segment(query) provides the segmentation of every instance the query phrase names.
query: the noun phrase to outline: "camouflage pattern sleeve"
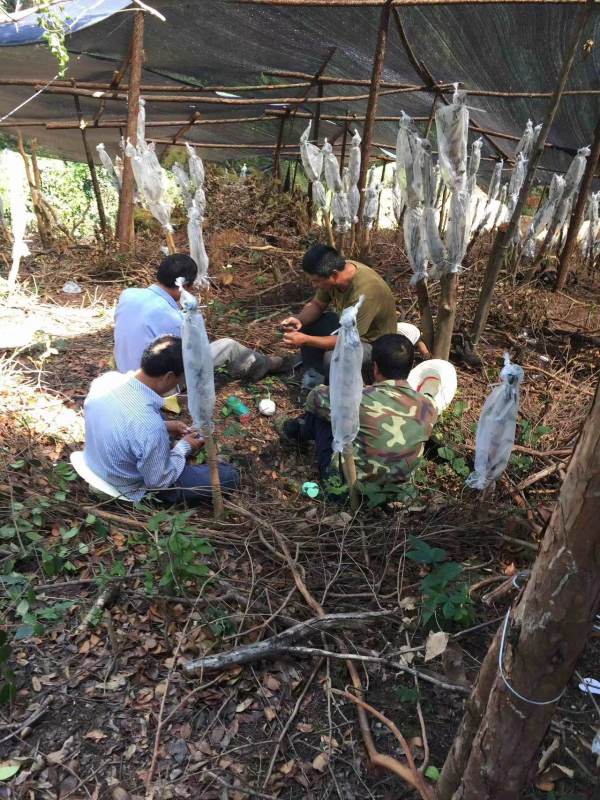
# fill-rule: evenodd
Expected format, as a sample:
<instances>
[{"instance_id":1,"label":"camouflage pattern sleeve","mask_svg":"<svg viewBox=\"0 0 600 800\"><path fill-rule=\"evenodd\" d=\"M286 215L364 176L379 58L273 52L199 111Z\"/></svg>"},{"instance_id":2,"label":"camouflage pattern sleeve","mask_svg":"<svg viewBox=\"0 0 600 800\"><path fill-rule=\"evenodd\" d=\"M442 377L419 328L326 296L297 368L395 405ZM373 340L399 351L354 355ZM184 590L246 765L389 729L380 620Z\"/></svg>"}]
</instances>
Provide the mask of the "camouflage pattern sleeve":
<instances>
[{"instance_id":1,"label":"camouflage pattern sleeve","mask_svg":"<svg viewBox=\"0 0 600 800\"><path fill-rule=\"evenodd\" d=\"M320 385L311 390L307 397L305 405L306 411L310 412L324 419L329 420L331 407L330 403L329 388L324 385Z\"/></svg>"}]
</instances>

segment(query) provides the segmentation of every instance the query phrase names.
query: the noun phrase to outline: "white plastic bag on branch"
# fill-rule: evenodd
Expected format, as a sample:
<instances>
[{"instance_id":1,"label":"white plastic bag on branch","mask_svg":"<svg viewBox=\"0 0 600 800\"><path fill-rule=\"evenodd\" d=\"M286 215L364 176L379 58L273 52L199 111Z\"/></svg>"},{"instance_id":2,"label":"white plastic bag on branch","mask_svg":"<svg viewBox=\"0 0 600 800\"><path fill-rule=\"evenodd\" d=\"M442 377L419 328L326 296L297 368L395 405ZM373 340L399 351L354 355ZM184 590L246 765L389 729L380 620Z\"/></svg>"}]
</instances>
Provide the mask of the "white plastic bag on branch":
<instances>
[{"instance_id":1,"label":"white plastic bag on branch","mask_svg":"<svg viewBox=\"0 0 600 800\"><path fill-rule=\"evenodd\" d=\"M332 150L331 145L326 138L322 149L323 157L323 168L328 189L333 192L339 192L343 190L342 183L340 176L338 161Z\"/></svg>"},{"instance_id":2,"label":"white plastic bag on branch","mask_svg":"<svg viewBox=\"0 0 600 800\"><path fill-rule=\"evenodd\" d=\"M591 194L588 205L587 215L588 221L588 228L582 242L583 257L587 258L593 258L595 254L596 247L595 247L598 231L600 219L600 192L596 192Z\"/></svg>"},{"instance_id":3,"label":"white plastic bag on branch","mask_svg":"<svg viewBox=\"0 0 600 800\"><path fill-rule=\"evenodd\" d=\"M118 174L109 155L106 151L104 143L99 143L96 147L100 160L107 173L107 176L114 188L118 191L120 191L122 183L122 175Z\"/></svg>"},{"instance_id":4,"label":"white plastic bag on branch","mask_svg":"<svg viewBox=\"0 0 600 800\"><path fill-rule=\"evenodd\" d=\"M193 146L186 142L186 148L188 156L188 169L190 180L193 190L203 187L205 178L205 172L203 162Z\"/></svg>"},{"instance_id":5,"label":"white plastic bag on branch","mask_svg":"<svg viewBox=\"0 0 600 800\"><path fill-rule=\"evenodd\" d=\"M208 276L209 260L206 251L203 239L202 222L203 218L198 208L193 203L188 210L188 221L187 228L190 256L196 263L199 271L193 285L204 287L208 285Z\"/></svg>"},{"instance_id":6,"label":"white plastic bag on branch","mask_svg":"<svg viewBox=\"0 0 600 800\"><path fill-rule=\"evenodd\" d=\"M466 104L466 93L455 90L452 104L440 107L436 112L436 127L439 155L438 159L442 177L448 189L459 191L465 188L466 181L469 114Z\"/></svg>"},{"instance_id":7,"label":"white plastic bag on branch","mask_svg":"<svg viewBox=\"0 0 600 800\"><path fill-rule=\"evenodd\" d=\"M586 163L591 151L589 147L578 148L577 154L573 159L565 176L565 187L563 195L563 199L574 196L578 190L586 167Z\"/></svg>"},{"instance_id":8,"label":"white plastic bag on branch","mask_svg":"<svg viewBox=\"0 0 600 800\"><path fill-rule=\"evenodd\" d=\"M399 182L397 169L394 170L392 185L392 207L395 220L397 224L400 224L405 205L405 194Z\"/></svg>"},{"instance_id":9,"label":"white plastic bag on branch","mask_svg":"<svg viewBox=\"0 0 600 800\"><path fill-rule=\"evenodd\" d=\"M473 143L471 149L471 153L468 164L467 181L467 188L470 195L472 195L476 186L476 180L480 165L481 159L481 151L483 143L483 138L478 138Z\"/></svg>"},{"instance_id":10,"label":"white plastic bag on branch","mask_svg":"<svg viewBox=\"0 0 600 800\"><path fill-rule=\"evenodd\" d=\"M375 184L374 186L370 186L365 189L365 200L363 210L363 224L367 230L372 229L378 213L378 205L380 188L380 184Z\"/></svg>"},{"instance_id":11,"label":"white plastic bag on branch","mask_svg":"<svg viewBox=\"0 0 600 800\"><path fill-rule=\"evenodd\" d=\"M500 191L502 173L504 162L502 159L495 164L488 189L487 202L488 204L497 199Z\"/></svg>"},{"instance_id":12,"label":"white plastic bag on branch","mask_svg":"<svg viewBox=\"0 0 600 800\"><path fill-rule=\"evenodd\" d=\"M312 122L310 122L300 138L300 153L303 166L306 174L310 182L314 183L320 180L323 167L323 152L316 146L308 141L311 129Z\"/></svg>"},{"instance_id":13,"label":"white plastic bag on branch","mask_svg":"<svg viewBox=\"0 0 600 800\"><path fill-rule=\"evenodd\" d=\"M359 409L363 391L362 368L363 352L357 325L357 314L365 297L361 295L357 303L343 310L340 319L340 327L331 361L330 378L331 421L333 436L333 451L339 453L356 438L359 427Z\"/></svg>"},{"instance_id":14,"label":"white plastic bag on branch","mask_svg":"<svg viewBox=\"0 0 600 800\"><path fill-rule=\"evenodd\" d=\"M191 190L191 183L188 174L182 164L175 162L172 167L172 171L175 177L181 193L184 204L186 209L190 209L193 201Z\"/></svg>"},{"instance_id":15,"label":"white plastic bag on branch","mask_svg":"<svg viewBox=\"0 0 600 800\"><path fill-rule=\"evenodd\" d=\"M201 433L211 433L213 426L212 422L215 404L214 367L213 359L203 316L199 309L197 299L182 287L183 279L179 278L177 282L182 289L180 301L184 312L184 319L182 329L182 344L184 367L188 397L188 406L195 428Z\"/></svg>"},{"instance_id":16,"label":"white plastic bag on branch","mask_svg":"<svg viewBox=\"0 0 600 800\"><path fill-rule=\"evenodd\" d=\"M173 229L170 222L171 206L165 199L166 185L166 178L164 172L157 159L153 149L149 147L134 147L128 140L124 152L130 158L135 180L140 197L142 203L159 222L164 229L170 233Z\"/></svg>"},{"instance_id":17,"label":"white plastic bag on branch","mask_svg":"<svg viewBox=\"0 0 600 800\"><path fill-rule=\"evenodd\" d=\"M476 448L473 471L465 481L468 486L475 489L482 490L498 479L507 466L514 445L519 403L519 388L524 376L524 371L520 366L511 363L509 355L505 354L504 359L505 363L500 375L501 384L495 387L485 401L479 421L476 436Z\"/></svg>"},{"instance_id":18,"label":"white plastic bag on branch","mask_svg":"<svg viewBox=\"0 0 600 800\"><path fill-rule=\"evenodd\" d=\"M361 159L361 138L358 132L356 130L352 137L348 160L349 180L351 184L357 185L360 177Z\"/></svg>"},{"instance_id":19,"label":"white plastic bag on branch","mask_svg":"<svg viewBox=\"0 0 600 800\"><path fill-rule=\"evenodd\" d=\"M360 193L356 182L352 182L350 168L348 167L344 167L342 180L347 199L350 222L355 224L358 220L357 215L360 203Z\"/></svg>"},{"instance_id":20,"label":"white plastic bag on branch","mask_svg":"<svg viewBox=\"0 0 600 800\"><path fill-rule=\"evenodd\" d=\"M544 202L538 209L531 223L527 232L523 249L523 255L527 258L534 258L535 254L535 246L536 238L540 236L551 224L555 216L558 205L564 192L565 184L565 178L555 173L552 177L547 198Z\"/></svg>"},{"instance_id":21,"label":"white plastic bag on branch","mask_svg":"<svg viewBox=\"0 0 600 800\"><path fill-rule=\"evenodd\" d=\"M350 230L352 223L352 218L349 207L346 193L342 191L340 192L334 192L331 205L331 211L337 230L343 232Z\"/></svg>"},{"instance_id":22,"label":"white plastic bag on branch","mask_svg":"<svg viewBox=\"0 0 600 800\"><path fill-rule=\"evenodd\" d=\"M523 185L526 171L526 159L521 152L517 157L514 168L511 174L508 190L508 210L509 218L511 217L516 206L521 189Z\"/></svg>"},{"instance_id":23,"label":"white plastic bag on branch","mask_svg":"<svg viewBox=\"0 0 600 800\"><path fill-rule=\"evenodd\" d=\"M248 173L248 168L245 162L240 169L240 177L242 180L246 178Z\"/></svg>"},{"instance_id":24,"label":"white plastic bag on branch","mask_svg":"<svg viewBox=\"0 0 600 800\"><path fill-rule=\"evenodd\" d=\"M418 282L427 278L427 251L422 234L422 225L423 209L419 207L412 208L408 206L404 215L403 228L405 248L413 273L410 283L411 286L415 286Z\"/></svg>"},{"instance_id":25,"label":"white plastic bag on branch","mask_svg":"<svg viewBox=\"0 0 600 800\"><path fill-rule=\"evenodd\" d=\"M437 212L435 208L436 190L436 180L433 165L430 142L421 140L421 149L422 181L424 205L421 220L421 237L428 258L434 268L432 275L437 277L443 269L447 258L446 252L439 233Z\"/></svg>"},{"instance_id":26,"label":"white plastic bag on branch","mask_svg":"<svg viewBox=\"0 0 600 800\"><path fill-rule=\"evenodd\" d=\"M326 190L321 181L314 181L312 184L312 199L315 209L325 209L327 202Z\"/></svg>"},{"instance_id":27,"label":"white plastic bag on branch","mask_svg":"<svg viewBox=\"0 0 600 800\"><path fill-rule=\"evenodd\" d=\"M447 253L445 268L447 273L455 273L459 271L467 248L470 233L469 220L470 195L467 189L460 191L453 191L451 195L448 222L444 241Z\"/></svg>"},{"instance_id":28,"label":"white plastic bag on branch","mask_svg":"<svg viewBox=\"0 0 600 800\"><path fill-rule=\"evenodd\" d=\"M532 121L528 119L525 129L515 149L515 153L514 154L515 158L522 153L525 159L529 159L534 145L536 136ZM539 134L539 127L538 132Z\"/></svg>"},{"instance_id":29,"label":"white plastic bag on branch","mask_svg":"<svg viewBox=\"0 0 600 800\"><path fill-rule=\"evenodd\" d=\"M422 167L422 141L412 119L402 110L397 137L396 150L396 170L398 179L401 172L405 174L406 190L407 207L414 208L423 202Z\"/></svg>"},{"instance_id":30,"label":"white plastic bag on branch","mask_svg":"<svg viewBox=\"0 0 600 800\"><path fill-rule=\"evenodd\" d=\"M196 191L193 198L193 203L197 208L202 218L205 216L206 206L206 197L204 189L200 186Z\"/></svg>"},{"instance_id":31,"label":"white plastic bag on branch","mask_svg":"<svg viewBox=\"0 0 600 800\"><path fill-rule=\"evenodd\" d=\"M14 288L16 281L21 258L29 255L30 251L24 239L27 225L27 213L25 187L26 183L26 176L22 162L15 157L11 162L9 171L11 176L9 187L9 203L11 218L11 226L13 239L11 267L8 276L8 286L9 290Z\"/></svg>"},{"instance_id":32,"label":"white plastic bag on branch","mask_svg":"<svg viewBox=\"0 0 600 800\"><path fill-rule=\"evenodd\" d=\"M493 226L495 228L507 221L507 207L506 205L508 193L508 183L504 183L499 194L497 211L494 219Z\"/></svg>"}]
</instances>

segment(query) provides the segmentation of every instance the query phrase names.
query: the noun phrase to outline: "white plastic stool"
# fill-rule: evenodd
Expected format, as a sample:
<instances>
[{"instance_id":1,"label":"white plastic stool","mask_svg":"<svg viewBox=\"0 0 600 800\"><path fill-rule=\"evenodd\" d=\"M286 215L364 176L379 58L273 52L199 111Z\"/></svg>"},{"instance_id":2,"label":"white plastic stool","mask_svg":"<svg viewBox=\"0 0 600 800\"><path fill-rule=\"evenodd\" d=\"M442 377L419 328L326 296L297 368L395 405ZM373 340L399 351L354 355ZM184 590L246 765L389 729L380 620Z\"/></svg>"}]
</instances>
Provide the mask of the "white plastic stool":
<instances>
[{"instance_id":1,"label":"white plastic stool","mask_svg":"<svg viewBox=\"0 0 600 800\"><path fill-rule=\"evenodd\" d=\"M440 381L438 392L432 399L437 409L438 413L442 413L451 403L455 395L457 388L457 376L455 368L450 362L440 359L430 359L422 362L412 369L408 376L407 381L413 390L420 391L421 387L426 379L431 377L436 378Z\"/></svg>"},{"instance_id":2,"label":"white plastic stool","mask_svg":"<svg viewBox=\"0 0 600 800\"><path fill-rule=\"evenodd\" d=\"M85 460L85 456L83 451L76 451L71 453L70 458L71 465L77 473L90 487L95 492L120 500L133 503L134 501L129 498L95 473L94 473Z\"/></svg>"}]
</instances>

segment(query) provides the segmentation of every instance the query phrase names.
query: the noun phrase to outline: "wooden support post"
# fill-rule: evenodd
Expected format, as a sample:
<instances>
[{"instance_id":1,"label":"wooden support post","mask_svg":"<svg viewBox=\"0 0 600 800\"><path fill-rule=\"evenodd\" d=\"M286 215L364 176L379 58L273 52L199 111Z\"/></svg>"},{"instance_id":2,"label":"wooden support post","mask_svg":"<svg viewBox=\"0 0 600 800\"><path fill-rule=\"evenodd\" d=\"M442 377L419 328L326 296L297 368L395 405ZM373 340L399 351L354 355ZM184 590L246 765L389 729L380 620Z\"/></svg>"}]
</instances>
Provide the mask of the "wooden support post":
<instances>
[{"instance_id":1,"label":"wooden support post","mask_svg":"<svg viewBox=\"0 0 600 800\"><path fill-rule=\"evenodd\" d=\"M84 150L90 174L98 212L100 225L104 241L106 242L110 235L108 227L99 184L95 166L86 133L86 126L83 117L79 98L75 95L74 100L77 115L79 120Z\"/></svg>"},{"instance_id":2,"label":"wooden support post","mask_svg":"<svg viewBox=\"0 0 600 800\"><path fill-rule=\"evenodd\" d=\"M580 11L575 23L575 27L567 47L560 76L545 120L537 140L518 199L511 218L506 228L497 233L484 276L477 309L471 331L472 343L477 344L486 324L490 308L495 285L509 245L513 238L534 178L537 167L543 154L546 139L554 120L586 27L595 5L593 0L587 0L586 4Z\"/></svg>"},{"instance_id":3,"label":"wooden support post","mask_svg":"<svg viewBox=\"0 0 600 800\"><path fill-rule=\"evenodd\" d=\"M131 45L130 72L128 94L127 136L133 145L137 143L137 122L139 107L140 87L143 61L144 11L137 11L134 13ZM135 189L133 173L130 158L124 157L123 166L122 189L121 187L117 231L118 246L123 250L134 250L134 205L133 201Z\"/></svg>"},{"instance_id":4,"label":"wooden support post","mask_svg":"<svg viewBox=\"0 0 600 800\"><path fill-rule=\"evenodd\" d=\"M218 464L216 446L212 432L204 434L207 460L209 466L212 492L212 499L214 515L216 519L220 519L224 513L224 506L218 469Z\"/></svg>"},{"instance_id":5,"label":"wooden support post","mask_svg":"<svg viewBox=\"0 0 600 800\"><path fill-rule=\"evenodd\" d=\"M388 0L381 10L375 54L373 64L372 74L363 135L360 172L358 186L360 193L360 200L358 212L358 227L362 226L362 214L364 206L366 184L373 139L379 92L385 58L389 22L392 4L392 0Z\"/></svg>"},{"instance_id":6,"label":"wooden support post","mask_svg":"<svg viewBox=\"0 0 600 800\"><path fill-rule=\"evenodd\" d=\"M582 179L575 207L572 214L564 247L561 254L555 291L559 291L564 288L569 272L569 263L576 245L577 237L583 218L585 208L592 186L595 171L600 161L600 117L596 126L590 157L589 155L587 162L585 172Z\"/></svg>"},{"instance_id":7,"label":"wooden support post","mask_svg":"<svg viewBox=\"0 0 600 800\"><path fill-rule=\"evenodd\" d=\"M319 103L316 108L314 119L314 124L313 135L314 143L317 147L319 144L319 135L321 112L321 104ZM312 218L313 207L312 198L312 182L309 181L308 188L308 210L309 222ZM317 93L319 99L323 98L324 91L323 84L319 82L317 85Z\"/></svg>"},{"instance_id":8,"label":"wooden support post","mask_svg":"<svg viewBox=\"0 0 600 800\"><path fill-rule=\"evenodd\" d=\"M348 485L352 511L357 511L360 506L360 494L357 485L357 476L352 443L345 446L342 455L342 467L345 478Z\"/></svg>"}]
</instances>

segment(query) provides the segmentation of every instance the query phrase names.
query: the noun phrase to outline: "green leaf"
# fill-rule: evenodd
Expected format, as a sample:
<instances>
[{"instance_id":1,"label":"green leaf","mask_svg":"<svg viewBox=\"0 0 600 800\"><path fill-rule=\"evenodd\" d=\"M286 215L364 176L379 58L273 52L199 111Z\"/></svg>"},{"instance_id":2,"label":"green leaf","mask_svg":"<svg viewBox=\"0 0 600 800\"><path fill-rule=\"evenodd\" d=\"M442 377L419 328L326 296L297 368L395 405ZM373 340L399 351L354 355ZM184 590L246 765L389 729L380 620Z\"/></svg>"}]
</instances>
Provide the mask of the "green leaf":
<instances>
[{"instance_id":1,"label":"green leaf","mask_svg":"<svg viewBox=\"0 0 600 800\"><path fill-rule=\"evenodd\" d=\"M61 531L61 538L63 542L68 541L73 538L79 534L79 527L74 527L66 531Z\"/></svg>"},{"instance_id":2,"label":"green leaf","mask_svg":"<svg viewBox=\"0 0 600 800\"><path fill-rule=\"evenodd\" d=\"M9 465L11 468L17 470L21 469L26 465L26 461L22 459L19 459Z\"/></svg>"},{"instance_id":3,"label":"green leaf","mask_svg":"<svg viewBox=\"0 0 600 800\"><path fill-rule=\"evenodd\" d=\"M95 523L97 518L96 517L96 516L90 513L88 513L85 519L85 524L87 525L91 525Z\"/></svg>"},{"instance_id":4,"label":"green leaf","mask_svg":"<svg viewBox=\"0 0 600 800\"><path fill-rule=\"evenodd\" d=\"M441 548L432 547L423 540L409 534L409 541L412 549L407 554L407 558L417 563L428 564L435 564L443 561L447 557L447 552Z\"/></svg>"},{"instance_id":5,"label":"green leaf","mask_svg":"<svg viewBox=\"0 0 600 800\"><path fill-rule=\"evenodd\" d=\"M424 773L426 777L433 781L438 781L440 776L440 770L433 765L427 767Z\"/></svg>"},{"instance_id":6,"label":"green leaf","mask_svg":"<svg viewBox=\"0 0 600 800\"><path fill-rule=\"evenodd\" d=\"M21 625L16 629L15 636L16 641L28 638L34 634L34 625Z\"/></svg>"},{"instance_id":7,"label":"green leaf","mask_svg":"<svg viewBox=\"0 0 600 800\"><path fill-rule=\"evenodd\" d=\"M4 764L0 764L0 781L4 781L8 780L17 774L21 766L20 764L11 764L4 761Z\"/></svg>"},{"instance_id":8,"label":"green leaf","mask_svg":"<svg viewBox=\"0 0 600 800\"><path fill-rule=\"evenodd\" d=\"M452 461L456 457L456 453L452 449L448 447L441 447L437 450L439 457L447 461Z\"/></svg>"},{"instance_id":9,"label":"green leaf","mask_svg":"<svg viewBox=\"0 0 600 800\"><path fill-rule=\"evenodd\" d=\"M28 612L30 605L29 603L25 598L18 603L16 610L16 615L22 616Z\"/></svg>"}]
</instances>

